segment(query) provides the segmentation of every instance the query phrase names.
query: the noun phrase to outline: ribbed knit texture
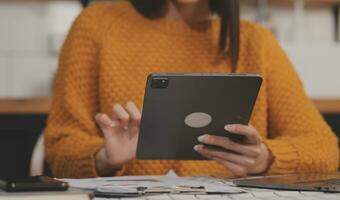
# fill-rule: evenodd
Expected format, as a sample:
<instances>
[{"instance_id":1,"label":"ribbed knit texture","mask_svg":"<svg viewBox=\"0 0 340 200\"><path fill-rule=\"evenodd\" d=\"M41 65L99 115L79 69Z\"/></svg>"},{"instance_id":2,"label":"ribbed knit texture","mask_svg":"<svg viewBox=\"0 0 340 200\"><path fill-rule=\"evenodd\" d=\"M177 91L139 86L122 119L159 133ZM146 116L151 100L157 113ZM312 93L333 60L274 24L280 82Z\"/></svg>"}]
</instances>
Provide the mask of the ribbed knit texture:
<instances>
[{"instance_id":1,"label":"ribbed knit texture","mask_svg":"<svg viewBox=\"0 0 340 200\"><path fill-rule=\"evenodd\" d=\"M147 19L138 14L129 2L98 3L83 11L74 23L62 49L55 87L52 110L48 122L45 141L47 159L56 177L97 177L94 155L103 145L102 133L95 124L94 115L99 112L111 114L113 103L123 103L132 100L142 107L146 76L152 72L209 72L228 73L231 69L229 59L216 60L219 29L219 19L215 20L209 30L203 31L193 30L182 22L162 19L154 20ZM275 160L270 169L270 173L277 173L297 171L313 171L326 172L338 170L338 156L337 139L314 106L305 94L301 83L289 60L274 38L269 32L257 25L243 21L241 25L241 44L240 57L237 72L260 73L265 79L250 122L257 128L263 139L275 156ZM171 168L180 175L230 175L229 171L214 161L136 161L125 165L118 175L151 175L166 174Z\"/></svg>"}]
</instances>

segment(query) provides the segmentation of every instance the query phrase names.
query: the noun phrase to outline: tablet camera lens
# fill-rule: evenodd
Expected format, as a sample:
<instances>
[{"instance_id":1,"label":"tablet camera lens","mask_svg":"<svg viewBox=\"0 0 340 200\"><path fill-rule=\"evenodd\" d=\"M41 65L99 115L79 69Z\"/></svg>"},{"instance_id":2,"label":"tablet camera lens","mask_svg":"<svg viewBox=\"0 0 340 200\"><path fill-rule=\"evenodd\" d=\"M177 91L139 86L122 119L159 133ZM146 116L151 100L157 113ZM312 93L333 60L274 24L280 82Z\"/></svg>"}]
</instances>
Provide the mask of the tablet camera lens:
<instances>
[{"instance_id":1,"label":"tablet camera lens","mask_svg":"<svg viewBox=\"0 0 340 200\"><path fill-rule=\"evenodd\" d=\"M168 78L153 78L151 82L151 87L154 88L167 88L168 86Z\"/></svg>"}]
</instances>

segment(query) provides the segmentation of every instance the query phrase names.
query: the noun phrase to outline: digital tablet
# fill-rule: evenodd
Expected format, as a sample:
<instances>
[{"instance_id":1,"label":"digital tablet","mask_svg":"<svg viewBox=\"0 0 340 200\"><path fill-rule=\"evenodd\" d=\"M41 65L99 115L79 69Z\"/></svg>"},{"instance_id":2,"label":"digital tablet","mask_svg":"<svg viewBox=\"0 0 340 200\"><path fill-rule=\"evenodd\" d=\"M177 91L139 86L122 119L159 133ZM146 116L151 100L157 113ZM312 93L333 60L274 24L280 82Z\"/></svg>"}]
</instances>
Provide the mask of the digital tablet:
<instances>
[{"instance_id":1,"label":"digital tablet","mask_svg":"<svg viewBox=\"0 0 340 200\"><path fill-rule=\"evenodd\" d=\"M261 75L253 74L165 74L152 74L148 76L145 93L141 124L137 150L137 159L144 160L200 160L207 159L192 149L199 143L197 138L204 134L210 134L229 137L234 137L235 135L227 132L224 128L226 124L248 124L251 116L252 111L258 95L262 81ZM233 139L241 139L237 137Z\"/></svg>"}]
</instances>

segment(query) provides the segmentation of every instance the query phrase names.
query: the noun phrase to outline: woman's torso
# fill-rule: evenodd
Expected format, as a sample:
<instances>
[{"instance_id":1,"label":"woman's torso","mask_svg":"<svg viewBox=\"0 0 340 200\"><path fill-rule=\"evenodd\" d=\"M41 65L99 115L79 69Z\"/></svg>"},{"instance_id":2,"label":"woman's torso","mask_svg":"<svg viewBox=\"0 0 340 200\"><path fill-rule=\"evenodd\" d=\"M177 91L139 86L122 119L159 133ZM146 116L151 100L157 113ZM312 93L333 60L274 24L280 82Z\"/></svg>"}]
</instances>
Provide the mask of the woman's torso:
<instances>
[{"instance_id":1,"label":"woman's torso","mask_svg":"<svg viewBox=\"0 0 340 200\"><path fill-rule=\"evenodd\" d=\"M228 59L217 59L217 46L219 30L219 19L213 20L211 27L205 31L193 30L182 22L176 21L167 21L163 19L151 20L144 18L136 12L128 2L106 3L92 6L100 12L105 12L106 31L102 33L98 45L98 51L99 61L97 66L99 94L99 108L101 112L111 113L113 103L124 103L131 100L142 106L146 79L151 72L184 72L229 73L231 69ZM267 137L267 126L266 77L260 43L256 38L261 31L254 25L248 22L241 22L241 42L239 63L237 69L237 73L259 73L265 78L250 123L257 128L262 137ZM125 174L134 175L163 174L172 169L180 175L229 175L228 171L214 161L141 161L137 160L125 165Z\"/></svg>"}]
</instances>

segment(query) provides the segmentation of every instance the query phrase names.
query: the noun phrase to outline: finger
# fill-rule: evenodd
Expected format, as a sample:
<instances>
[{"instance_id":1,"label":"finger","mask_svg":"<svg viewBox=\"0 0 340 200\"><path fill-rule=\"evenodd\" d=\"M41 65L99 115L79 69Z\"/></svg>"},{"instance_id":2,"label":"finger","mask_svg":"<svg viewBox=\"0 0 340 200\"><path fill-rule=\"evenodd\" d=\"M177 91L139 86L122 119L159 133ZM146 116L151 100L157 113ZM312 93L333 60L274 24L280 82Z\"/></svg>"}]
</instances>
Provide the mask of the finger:
<instances>
[{"instance_id":1,"label":"finger","mask_svg":"<svg viewBox=\"0 0 340 200\"><path fill-rule=\"evenodd\" d=\"M115 125L112 119L109 118L106 114L98 113L97 115L96 113L95 119L98 125L100 125L106 128L112 127L115 126Z\"/></svg>"},{"instance_id":2,"label":"finger","mask_svg":"<svg viewBox=\"0 0 340 200\"><path fill-rule=\"evenodd\" d=\"M248 172L246 168L242 166L238 165L228 161L223 160L219 158L214 158L212 159L221 164L231 171L232 174L236 177L244 177L248 175Z\"/></svg>"},{"instance_id":3,"label":"finger","mask_svg":"<svg viewBox=\"0 0 340 200\"><path fill-rule=\"evenodd\" d=\"M119 119L116 113L114 108L116 107L114 106L119 104L114 104L112 108L112 112L111 116L112 120L119 120Z\"/></svg>"},{"instance_id":4,"label":"finger","mask_svg":"<svg viewBox=\"0 0 340 200\"><path fill-rule=\"evenodd\" d=\"M251 167L255 164L255 160L256 159L245 156L221 150L217 150L212 148L206 147L196 149L198 150L198 152L208 155L213 158L217 158L231 162L244 167L247 169Z\"/></svg>"},{"instance_id":5,"label":"finger","mask_svg":"<svg viewBox=\"0 0 340 200\"><path fill-rule=\"evenodd\" d=\"M234 124L232 125L227 125L224 127L226 131L230 132L231 133L242 135L247 137L247 143L252 144L259 144L261 141L259 135L257 131L254 127L250 125Z\"/></svg>"},{"instance_id":6,"label":"finger","mask_svg":"<svg viewBox=\"0 0 340 200\"><path fill-rule=\"evenodd\" d=\"M138 108L134 103L130 101L130 102L127 103L125 107L127 112L128 112L130 116L130 121L132 122L130 122L133 126L137 126L139 127L141 119L141 113Z\"/></svg>"},{"instance_id":7,"label":"finger","mask_svg":"<svg viewBox=\"0 0 340 200\"><path fill-rule=\"evenodd\" d=\"M223 160L219 158L211 156L210 154L206 154L205 152L200 152L197 150L205 147L202 145L197 145L193 148L197 151L203 156L209 159L214 160L219 163L223 165L225 167L230 170L230 172L236 176L237 177L243 177L247 175L247 171L246 168L234 163L233 163L229 161Z\"/></svg>"},{"instance_id":8,"label":"finger","mask_svg":"<svg viewBox=\"0 0 340 200\"><path fill-rule=\"evenodd\" d=\"M226 150L232 151L239 154L249 157L256 158L260 155L261 152L260 151L258 147L257 149L257 145L252 145L242 144L235 142L231 141L229 138L221 136L209 135L203 135L198 138L198 141L205 144L220 147Z\"/></svg>"},{"instance_id":9,"label":"finger","mask_svg":"<svg viewBox=\"0 0 340 200\"><path fill-rule=\"evenodd\" d=\"M200 150L204 148L204 145L195 145L194 148L195 151L199 153L203 156L207 158L212 160L214 158L208 154L204 154L204 152Z\"/></svg>"},{"instance_id":10,"label":"finger","mask_svg":"<svg viewBox=\"0 0 340 200\"><path fill-rule=\"evenodd\" d=\"M112 131L114 127L118 127L119 126L119 122L118 121L114 121L108 117L108 115L100 113L98 113L97 115L96 113L95 119L97 123L104 133L104 134L108 133Z\"/></svg>"},{"instance_id":11,"label":"finger","mask_svg":"<svg viewBox=\"0 0 340 200\"><path fill-rule=\"evenodd\" d=\"M117 117L120 122L120 124L124 129L128 129L129 122L130 120L130 116L128 112L119 104L115 104L113 108L113 112Z\"/></svg>"}]
</instances>

